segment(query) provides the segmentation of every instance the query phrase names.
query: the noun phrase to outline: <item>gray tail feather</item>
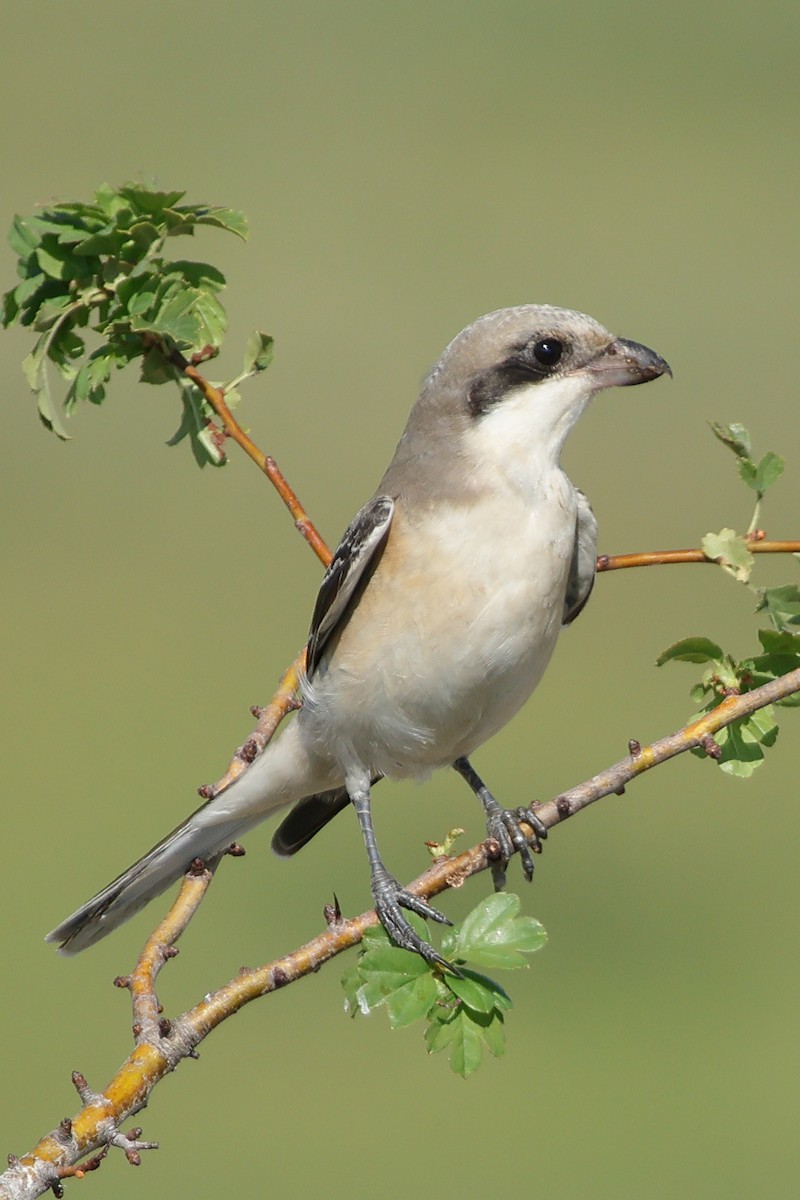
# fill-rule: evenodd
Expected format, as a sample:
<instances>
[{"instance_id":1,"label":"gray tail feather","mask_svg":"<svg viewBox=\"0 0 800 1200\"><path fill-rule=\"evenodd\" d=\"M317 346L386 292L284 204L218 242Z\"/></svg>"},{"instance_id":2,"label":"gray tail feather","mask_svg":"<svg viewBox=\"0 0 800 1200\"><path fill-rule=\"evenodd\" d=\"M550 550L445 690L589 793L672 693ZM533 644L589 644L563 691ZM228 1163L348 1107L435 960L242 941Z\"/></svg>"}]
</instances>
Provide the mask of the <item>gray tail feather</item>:
<instances>
[{"instance_id":1,"label":"gray tail feather","mask_svg":"<svg viewBox=\"0 0 800 1200\"><path fill-rule=\"evenodd\" d=\"M212 824L196 820L201 808L134 864L48 934L45 941L59 943L60 952L69 955L77 953L98 941L138 912L152 899L159 895L184 874L194 859L212 860L221 854L245 828L249 828L261 818Z\"/></svg>"}]
</instances>

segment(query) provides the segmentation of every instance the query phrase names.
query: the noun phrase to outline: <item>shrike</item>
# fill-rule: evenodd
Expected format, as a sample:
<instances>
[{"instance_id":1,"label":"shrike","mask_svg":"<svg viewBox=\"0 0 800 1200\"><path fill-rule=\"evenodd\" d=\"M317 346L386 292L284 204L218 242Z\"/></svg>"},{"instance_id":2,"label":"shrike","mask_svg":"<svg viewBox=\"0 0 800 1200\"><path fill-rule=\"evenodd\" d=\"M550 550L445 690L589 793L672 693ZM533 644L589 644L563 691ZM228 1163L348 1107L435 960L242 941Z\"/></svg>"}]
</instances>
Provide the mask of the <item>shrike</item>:
<instances>
[{"instance_id":1,"label":"shrike","mask_svg":"<svg viewBox=\"0 0 800 1200\"><path fill-rule=\"evenodd\" d=\"M526 305L485 314L453 339L427 378L378 491L350 524L323 578L311 625L301 711L236 781L197 810L166 838L47 936L69 954L95 943L179 878L195 858L210 860L276 809L293 806L272 839L277 853L290 856L351 802L365 842L376 911L394 941L434 962L445 962L413 929L403 909L446 923L444 915L404 890L384 866L377 847L370 806L371 788L381 777L425 779L436 768L455 766L484 804L489 834L498 840L504 860L517 848L528 878L534 869L520 819L544 836L540 821L527 809L503 810L470 766L468 756L510 720L536 687L551 656L559 630L579 615L593 587L596 553L596 522L585 495L570 482L558 463L565 438L594 395L608 387L641 384L671 371L664 359L642 344L616 337L587 315L548 306Z\"/></svg>"}]
</instances>

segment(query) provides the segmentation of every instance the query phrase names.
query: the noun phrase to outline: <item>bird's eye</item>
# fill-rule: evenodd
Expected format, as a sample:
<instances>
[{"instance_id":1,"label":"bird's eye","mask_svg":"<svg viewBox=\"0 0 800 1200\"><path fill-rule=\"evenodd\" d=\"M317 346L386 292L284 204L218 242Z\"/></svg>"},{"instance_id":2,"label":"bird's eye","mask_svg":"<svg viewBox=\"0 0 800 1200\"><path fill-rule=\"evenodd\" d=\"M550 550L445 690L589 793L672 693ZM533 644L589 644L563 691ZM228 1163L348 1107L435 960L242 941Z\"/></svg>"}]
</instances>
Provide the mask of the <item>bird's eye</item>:
<instances>
[{"instance_id":1,"label":"bird's eye","mask_svg":"<svg viewBox=\"0 0 800 1200\"><path fill-rule=\"evenodd\" d=\"M539 340L533 347L533 354L536 360L542 365L547 367L551 367L558 363L562 356L564 349L563 343L558 339L553 337L549 337Z\"/></svg>"}]
</instances>

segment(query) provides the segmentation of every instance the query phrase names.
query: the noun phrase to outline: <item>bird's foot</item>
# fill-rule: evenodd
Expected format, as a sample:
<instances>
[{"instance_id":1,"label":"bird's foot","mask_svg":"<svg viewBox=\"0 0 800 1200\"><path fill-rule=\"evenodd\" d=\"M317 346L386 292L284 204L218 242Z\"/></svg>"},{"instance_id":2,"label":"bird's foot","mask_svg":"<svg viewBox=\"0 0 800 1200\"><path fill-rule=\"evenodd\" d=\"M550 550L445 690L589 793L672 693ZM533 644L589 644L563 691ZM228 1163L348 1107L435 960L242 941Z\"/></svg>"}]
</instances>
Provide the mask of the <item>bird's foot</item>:
<instances>
[{"instance_id":1,"label":"bird's foot","mask_svg":"<svg viewBox=\"0 0 800 1200\"><path fill-rule=\"evenodd\" d=\"M417 953L430 965L436 965L457 975L459 971L419 935L404 915L403 908L413 912L425 919L448 925L453 924L445 915L420 898L402 888L396 879L387 872L373 876L372 888L376 911L382 925L392 942L401 948Z\"/></svg>"},{"instance_id":2,"label":"bird's foot","mask_svg":"<svg viewBox=\"0 0 800 1200\"><path fill-rule=\"evenodd\" d=\"M500 856L492 871L496 890L504 887L506 866L515 851L519 854L525 878L530 883L534 872L533 853L542 853L541 841L547 837L547 828L541 820L530 808L520 807L513 809L505 809L487 792L481 797L486 815L487 838L496 842L500 849ZM526 834L522 827L523 822L533 830L532 837Z\"/></svg>"}]
</instances>

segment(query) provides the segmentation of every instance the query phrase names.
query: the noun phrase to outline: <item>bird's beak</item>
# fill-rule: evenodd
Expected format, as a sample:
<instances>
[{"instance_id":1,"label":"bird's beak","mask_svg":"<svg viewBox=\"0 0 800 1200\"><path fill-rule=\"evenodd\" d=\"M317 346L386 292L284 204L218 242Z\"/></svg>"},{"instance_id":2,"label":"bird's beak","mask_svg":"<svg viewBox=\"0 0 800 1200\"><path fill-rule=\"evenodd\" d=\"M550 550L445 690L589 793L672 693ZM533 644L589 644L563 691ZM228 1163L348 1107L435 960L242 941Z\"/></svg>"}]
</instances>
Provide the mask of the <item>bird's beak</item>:
<instances>
[{"instance_id":1,"label":"bird's beak","mask_svg":"<svg viewBox=\"0 0 800 1200\"><path fill-rule=\"evenodd\" d=\"M593 376L599 389L640 384L666 374L672 377L672 372L668 363L655 352L646 346L623 338L616 338L589 364L587 370Z\"/></svg>"}]
</instances>

